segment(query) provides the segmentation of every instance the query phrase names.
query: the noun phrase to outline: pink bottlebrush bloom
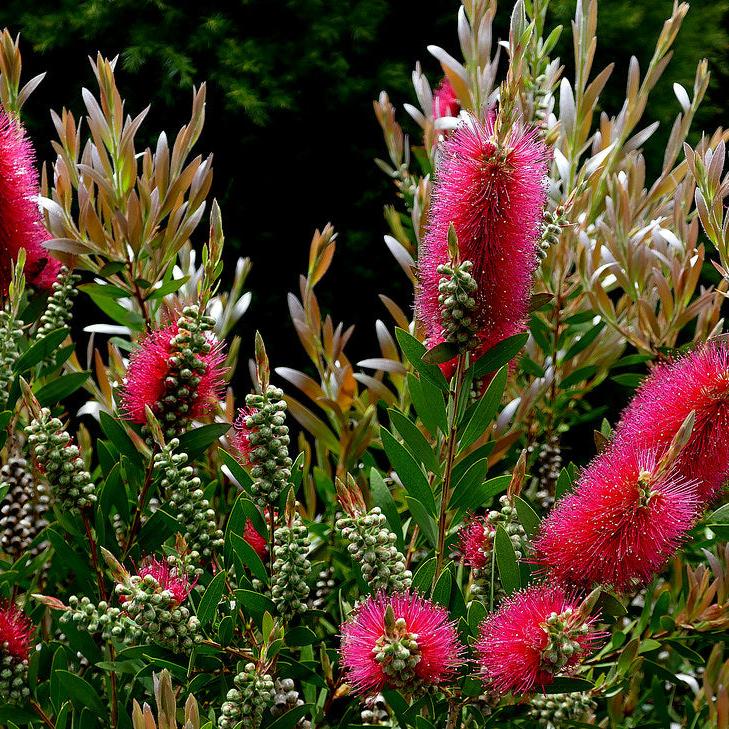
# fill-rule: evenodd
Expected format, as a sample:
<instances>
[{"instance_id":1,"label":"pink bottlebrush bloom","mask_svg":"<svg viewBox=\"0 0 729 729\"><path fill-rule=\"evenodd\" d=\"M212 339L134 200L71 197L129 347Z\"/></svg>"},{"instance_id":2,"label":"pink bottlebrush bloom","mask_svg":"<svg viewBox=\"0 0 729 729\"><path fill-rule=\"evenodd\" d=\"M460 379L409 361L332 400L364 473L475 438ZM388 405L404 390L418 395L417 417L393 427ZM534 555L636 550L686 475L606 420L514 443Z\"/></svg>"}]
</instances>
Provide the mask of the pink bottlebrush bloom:
<instances>
[{"instance_id":1,"label":"pink bottlebrush bloom","mask_svg":"<svg viewBox=\"0 0 729 729\"><path fill-rule=\"evenodd\" d=\"M416 297L416 315L425 325L429 347L441 343L443 327L438 287L441 276L437 268L448 261L448 232L451 222L457 233L460 257L473 263L472 275L478 284L475 309L472 314L480 342L476 354L480 354L504 339L522 331L527 317L533 271L537 264L537 249L546 198L545 179L549 154L537 131L518 124L513 127L505 143L501 144L494 135L495 114L490 113L484 121L471 117L461 123L442 144L428 225L419 259L419 285ZM444 372L452 368L452 363L445 363Z\"/></svg>"},{"instance_id":2,"label":"pink bottlebrush bloom","mask_svg":"<svg viewBox=\"0 0 729 729\"><path fill-rule=\"evenodd\" d=\"M170 384L170 378L175 376L175 368L170 359L174 356L172 341L180 329L175 321L164 327L151 332L141 340L138 347L131 355L124 384L121 389L122 411L126 418L135 424L146 424L145 406L149 406L156 415L159 410L159 404L166 395ZM193 419L207 415L213 404L221 398L225 385L225 371L223 366L225 359L222 343L211 338L211 347L208 353L200 356L205 365L205 370L200 376L200 381L192 395L192 400L186 416Z\"/></svg>"},{"instance_id":3,"label":"pink bottlebrush bloom","mask_svg":"<svg viewBox=\"0 0 729 729\"><path fill-rule=\"evenodd\" d=\"M28 659L31 647L31 636L33 629L32 624L28 616L12 603L0 603L0 655L9 655L21 661Z\"/></svg>"},{"instance_id":4,"label":"pink bottlebrush bloom","mask_svg":"<svg viewBox=\"0 0 729 729\"><path fill-rule=\"evenodd\" d=\"M240 462L244 465L251 465L251 455L255 446L251 443L250 436L258 430L250 419L257 411L253 408L247 407L239 408L237 417L233 425L233 432L231 436L231 443L237 452L239 457Z\"/></svg>"},{"instance_id":5,"label":"pink bottlebrush bloom","mask_svg":"<svg viewBox=\"0 0 729 729\"><path fill-rule=\"evenodd\" d=\"M462 661L463 648L459 640L455 624L450 621L447 610L415 593L406 592L388 596L383 593L368 598L356 607L342 628L341 663L346 672L347 681L358 694L374 695L386 688L395 688L411 694L423 688L451 680Z\"/></svg>"},{"instance_id":6,"label":"pink bottlebrush bloom","mask_svg":"<svg viewBox=\"0 0 729 729\"><path fill-rule=\"evenodd\" d=\"M246 519L243 536L243 537L248 544L252 547L259 557L263 558L267 555L268 547L267 539L257 531L250 519Z\"/></svg>"},{"instance_id":7,"label":"pink bottlebrush bloom","mask_svg":"<svg viewBox=\"0 0 729 729\"><path fill-rule=\"evenodd\" d=\"M616 439L609 449L599 455L582 474L575 492L561 500L542 523L539 535L535 541L536 562L548 569L551 576L565 583L590 588L596 585L609 585L620 591L629 591L651 579L665 564L681 543L694 522L697 512L697 499L693 482L687 480L674 469L655 475L658 469L655 451L638 454L632 445Z\"/></svg>"},{"instance_id":8,"label":"pink bottlebrush bloom","mask_svg":"<svg viewBox=\"0 0 729 729\"><path fill-rule=\"evenodd\" d=\"M699 499L707 503L717 496L729 478L729 345L724 342L710 341L674 361L657 366L640 387L635 396L624 412L613 438L635 443L640 449L656 449L659 456L663 455L691 410L695 412L695 422L690 439L677 460L676 467L685 478L696 480Z\"/></svg>"},{"instance_id":9,"label":"pink bottlebrush bloom","mask_svg":"<svg viewBox=\"0 0 729 729\"><path fill-rule=\"evenodd\" d=\"M459 113L461 108L460 103L453 87L447 76L444 76L433 95L433 105L432 112L435 119L446 117L456 117Z\"/></svg>"},{"instance_id":10,"label":"pink bottlebrush bloom","mask_svg":"<svg viewBox=\"0 0 729 729\"><path fill-rule=\"evenodd\" d=\"M16 260L21 247L26 251L25 275L29 284L48 290L55 280L60 268L60 263L51 257L44 244L49 238L43 224L38 204L39 189L34 150L21 123L0 109L0 290L5 292L10 282L11 262Z\"/></svg>"},{"instance_id":11,"label":"pink bottlebrush bloom","mask_svg":"<svg viewBox=\"0 0 729 729\"><path fill-rule=\"evenodd\" d=\"M527 693L551 684L557 674L570 675L597 645L603 635L591 629L596 618L582 615L577 597L556 585L535 585L514 594L483 622L476 648L486 684L500 693Z\"/></svg>"},{"instance_id":12,"label":"pink bottlebrush bloom","mask_svg":"<svg viewBox=\"0 0 729 729\"><path fill-rule=\"evenodd\" d=\"M473 569L483 569L487 564L485 550L491 549L491 539L487 533L488 525L485 517L481 517L471 516L460 530L459 550L463 563Z\"/></svg>"},{"instance_id":13,"label":"pink bottlebrush bloom","mask_svg":"<svg viewBox=\"0 0 729 729\"><path fill-rule=\"evenodd\" d=\"M150 557L145 559L141 567L138 571L139 577L143 577L150 576L154 578L162 590L168 591L172 594L174 601L178 604L184 603L194 586L190 581L185 574L179 574L177 570L171 567L166 560L160 560L154 557Z\"/></svg>"}]
</instances>

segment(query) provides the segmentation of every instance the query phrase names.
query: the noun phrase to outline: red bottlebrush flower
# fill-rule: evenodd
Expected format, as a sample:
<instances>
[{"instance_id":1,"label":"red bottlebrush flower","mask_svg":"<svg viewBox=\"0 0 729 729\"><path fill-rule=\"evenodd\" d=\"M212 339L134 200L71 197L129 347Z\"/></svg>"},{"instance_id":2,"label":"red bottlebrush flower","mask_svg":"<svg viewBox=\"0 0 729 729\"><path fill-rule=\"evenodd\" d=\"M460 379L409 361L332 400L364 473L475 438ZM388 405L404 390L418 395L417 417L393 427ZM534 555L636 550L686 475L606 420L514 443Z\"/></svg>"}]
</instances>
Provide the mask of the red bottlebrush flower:
<instances>
[{"instance_id":1,"label":"red bottlebrush flower","mask_svg":"<svg viewBox=\"0 0 729 729\"><path fill-rule=\"evenodd\" d=\"M149 406L156 415L160 412L160 404L172 385L173 390L180 385L169 381L176 376L175 365L171 360L174 356L172 341L179 331L178 323L173 322L160 329L151 332L141 340L138 347L131 355L124 384L121 390L123 415L132 422L141 425L146 424L145 406ZM208 413L213 403L221 398L225 387L223 365L225 358L222 343L210 337L211 348L208 353L199 355L206 368L199 376L199 382L190 395L191 402L185 416L189 418L198 418Z\"/></svg>"},{"instance_id":2,"label":"red bottlebrush flower","mask_svg":"<svg viewBox=\"0 0 729 729\"><path fill-rule=\"evenodd\" d=\"M267 539L258 532L250 519L246 519L243 536L243 537L247 543L251 546L258 555L262 558L266 556L268 549L268 544Z\"/></svg>"},{"instance_id":3,"label":"red bottlebrush flower","mask_svg":"<svg viewBox=\"0 0 729 729\"><path fill-rule=\"evenodd\" d=\"M29 657L31 646L31 636L33 629L30 619L17 607L11 603L0 603L0 655L6 654L22 661Z\"/></svg>"},{"instance_id":4,"label":"red bottlebrush flower","mask_svg":"<svg viewBox=\"0 0 729 729\"><path fill-rule=\"evenodd\" d=\"M572 673L583 659L594 649L603 635L591 629L596 617L586 617L581 614L577 598L559 586L535 585L514 594L484 621L476 647L486 683L500 693L526 693L553 683L555 675Z\"/></svg>"},{"instance_id":5,"label":"red bottlebrush flower","mask_svg":"<svg viewBox=\"0 0 729 729\"><path fill-rule=\"evenodd\" d=\"M485 549L491 549L491 540L487 533L487 525L484 517L480 517L472 516L464 525L460 531L459 548L462 560L465 564L473 569L483 569L487 564Z\"/></svg>"},{"instance_id":6,"label":"red bottlebrush flower","mask_svg":"<svg viewBox=\"0 0 729 729\"><path fill-rule=\"evenodd\" d=\"M422 688L450 681L461 662L462 650L455 625L450 621L447 610L413 593L406 592L389 596L383 593L368 598L356 608L342 627L341 662L346 672L347 680L358 694L375 695L385 688L395 688L410 694Z\"/></svg>"},{"instance_id":7,"label":"red bottlebrush flower","mask_svg":"<svg viewBox=\"0 0 729 729\"><path fill-rule=\"evenodd\" d=\"M489 114L484 122L472 117L460 124L442 145L428 224L419 261L419 285L416 297L416 314L425 323L429 347L442 342L442 320L438 286L441 276L437 267L448 262L448 232L451 222L457 233L460 257L473 263L472 275L478 286L475 296L476 303L472 315L480 343L476 354L482 353L504 339L523 330L527 316L532 275L537 263L537 249L546 198L544 179L547 172L548 149L537 135L537 130L516 125L502 146L494 135L495 114Z\"/></svg>"},{"instance_id":8,"label":"red bottlebrush flower","mask_svg":"<svg viewBox=\"0 0 729 729\"><path fill-rule=\"evenodd\" d=\"M459 114L461 107L458 98L448 77L443 78L433 94L433 107L432 112L435 119L446 117L455 117Z\"/></svg>"},{"instance_id":9,"label":"red bottlebrush flower","mask_svg":"<svg viewBox=\"0 0 729 729\"><path fill-rule=\"evenodd\" d=\"M154 578L162 590L167 590L172 594L174 601L178 604L184 603L194 586L185 574L179 574L177 570L172 568L165 560L160 560L154 557L150 557L145 559L142 566L138 571L139 577L143 577L150 576Z\"/></svg>"},{"instance_id":10,"label":"red bottlebrush flower","mask_svg":"<svg viewBox=\"0 0 729 729\"><path fill-rule=\"evenodd\" d=\"M231 436L231 443L239 455L239 459L243 465L251 465L251 454L255 446L250 441L250 435L258 431L255 426L249 419L257 412L254 408L246 407L238 409L238 414L233 426L234 430Z\"/></svg>"},{"instance_id":11,"label":"red bottlebrush flower","mask_svg":"<svg viewBox=\"0 0 729 729\"><path fill-rule=\"evenodd\" d=\"M633 447L617 439L609 449L596 458L582 474L576 491L559 502L542 523L539 535L535 541L536 562L547 568L552 576L563 582L589 588L597 584L614 586L618 591L628 591L650 580L662 567L679 546L694 522L697 511L697 499L693 482L688 481L674 469L657 475L656 452L637 454Z\"/></svg>"},{"instance_id":12,"label":"red bottlebrush flower","mask_svg":"<svg viewBox=\"0 0 729 729\"><path fill-rule=\"evenodd\" d=\"M40 288L49 289L54 282L60 268L60 263L51 257L44 244L49 237L44 227L37 201L39 189L34 150L21 123L0 109L0 290L5 291L10 282L10 262L16 260L20 249L26 249L25 275L29 283Z\"/></svg>"},{"instance_id":13,"label":"red bottlebrush flower","mask_svg":"<svg viewBox=\"0 0 729 729\"><path fill-rule=\"evenodd\" d=\"M624 412L613 438L632 443L642 449L656 449L659 457L663 455L691 410L695 412L695 423L689 440L676 462L677 469L687 479L695 479L700 500L707 502L716 497L729 478L729 345L723 342L710 341L672 362L657 366L640 387L635 396Z\"/></svg>"}]
</instances>

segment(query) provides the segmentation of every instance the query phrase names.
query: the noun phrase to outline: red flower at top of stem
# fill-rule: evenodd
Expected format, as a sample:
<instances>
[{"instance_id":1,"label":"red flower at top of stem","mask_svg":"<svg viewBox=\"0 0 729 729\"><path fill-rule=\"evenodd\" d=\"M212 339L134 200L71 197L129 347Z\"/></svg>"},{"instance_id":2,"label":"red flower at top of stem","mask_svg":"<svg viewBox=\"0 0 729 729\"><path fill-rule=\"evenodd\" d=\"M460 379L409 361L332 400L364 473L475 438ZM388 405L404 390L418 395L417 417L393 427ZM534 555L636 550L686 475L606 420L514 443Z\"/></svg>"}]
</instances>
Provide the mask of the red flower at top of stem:
<instances>
[{"instance_id":1,"label":"red flower at top of stem","mask_svg":"<svg viewBox=\"0 0 729 729\"><path fill-rule=\"evenodd\" d=\"M486 684L501 693L527 693L553 683L556 674L571 674L580 663L596 646L604 635L592 629L595 618L582 615L577 597L558 586L534 585L514 594L484 621L476 647Z\"/></svg>"},{"instance_id":2,"label":"red flower at top of stem","mask_svg":"<svg viewBox=\"0 0 729 729\"><path fill-rule=\"evenodd\" d=\"M0 603L0 655L6 654L22 661L29 657L31 646L31 636L33 629L32 624L28 616L12 603Z\"/></svg>"},{"instance_id":3,"label":"red flower at top of stem","mask_svg":"<svg viewBox=\"0 0 729 729\"><path fill-rule=\"evenodd\" d=\"M171 359L175 354L172 340L180 329L175 321L161 328L153 331L143 338L130 358L124 384L121 390L122 412L127 419L140 425L146 423L145 406L149 406L157 415L162 401L168 393L173 394L182 386L176 367ZM199 376L199 382L187 396L191 403L184 416L194 419L206 415L214 403L221 398L225 385L223 364L225 359L222 343L210 336L210 351L199 356L204 365L204 370Z\"/></svg>"},{"instance_id":4,"label":"red flower at top of stem","mask_svg":"<svg viewBox=\"0 0 729 729\"><path fill-rule=\"evenodd\" d=\"M715 499L729 478L729 344L717 341L710 341L674 361L657 366L639 388L635 396L624 412L613 439L631 443L642 449L655 449L660 457L666 450L688 415L694 410L695 422L689 441L680 454L676 464L677 470L687 479L695 479L699 500L705 503Z\"/></svg>"},{"instance_id":5,"label":"red flower at top of stem","mask_svg":"<svg viewBox=\"0 0 729 729\"><path fill-rule=\"evenodd\" d=\"M449 225L453 224L457 235L460 259L473 262L472 274L478 285L472 315L480 342L476 354L482 353L504 339L523 330L527 316L533 272L537 264L537 247L541 231L546 195L545 179L549 152L535 130L516 123L503 143L494 134L495 113L489 113L483 121L472 116L462 122L442 144L427 228L418 265L419 286L416 295L416 315L425 325L429 347L442 342L442 317L438 286L441 276L437 267L449 261L448 242ZM453 363L447 363L443 370L450 371Z\"/></svg>"},{"instance_id":6,"label":"red flower at top of stem","mask_svg":"<svg viewBox=\"0 0 729 729\"><path fill-rule=\"evenodd\" d=\"M471 516L460 530L459 546L459 550L463 563L474 569L483 569L487 564L485 549L491 549L491 539L487 532L489 530L486 517Z\"/></svg>"},{"instance_id":7,"label":"red flower at top of stem","mask_svg":"<svg viewBox=\"0 0 729 729\"><path fill-rule=\"evenodd\" d=\"M44 227L38 205L39 187L33 147L21 123L0 108L0 290L6 291L10 282L11 262L16 260L21 247L26 250L25 277L30 284L48 290L55 280L60 268L60 263L51 257L44 244L50 237Z\"/></svg>"},{"instance_id":8,"label":"red flower at top of stem","mask_svg":"<svg viewBox=\"0 0 729 729\"><path fill-rule=\"evenodd\" d=\"M179 574L177 569L171 567L166 560L162 560L152 557L147 557L138 571L139 577L151 576L159 585L162 591L166 590L171 593L174 600L177 604L183 603L187 598L194 586L185 574Z\"/></svg>"}]
</instances>

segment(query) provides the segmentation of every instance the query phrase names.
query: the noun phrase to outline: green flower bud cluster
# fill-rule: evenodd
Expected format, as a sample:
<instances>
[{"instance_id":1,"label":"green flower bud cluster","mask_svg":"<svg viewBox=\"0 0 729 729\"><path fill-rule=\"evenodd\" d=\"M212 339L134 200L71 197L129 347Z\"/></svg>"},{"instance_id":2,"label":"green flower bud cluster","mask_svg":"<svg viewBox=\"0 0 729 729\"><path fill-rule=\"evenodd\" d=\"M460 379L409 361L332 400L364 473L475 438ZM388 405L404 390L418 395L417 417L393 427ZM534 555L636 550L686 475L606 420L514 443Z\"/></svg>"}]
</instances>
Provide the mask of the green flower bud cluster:
<instances>
[{"instance_id":1,"label":"green flower bud cluster","mask_svg":"<svg viewBox=\"0 0 729 729\"><path fill-rule=\"evenodd\" d=\"M536 721L539 726L548 729L559 729L571 722L586 722L597 706L588 693L581 692L553 695L536 695L531 699L528 716Z\"/></svg>"},{"instance_id":2,"label":"green flower bud cluster","mask_svg":"<svg viewBox=\"0 0 729 729\"><path fill-rule=\"evenodd\" d=\"M442 264L437 269L441 276L438 286L442 322L443 326L442 335L444 340L457 345L463 350L473 348L476 343L475 335L476 327L471 315L476 304L474 296L477 289L477 283L471 274L473 263L467 260L460 263Z\"/></svg>"},{"instance_id":3,"label":"green flower bud cluster","mask_svg":"<svg viewBox=\"0 0 729 729\"><path fill-rule=\"evenodd\" d=\"M208 366L203 358L211 352L212 344L206 333L214 328L215 320L200 313L198 306L192 305L184 308L177 322L178 332L170 341L171 356L169 357L170 371L165 380L167 394L156 405L156 413L166 437L172 438L185 432L190 422L189 413L198 394L198 386Z\"/></svg>"},{"instance_id":4,"label":"green flower bud cluster","mask_svg":"<svg viewBox=\"0 0 729 729\"><path fill-rule=\"evenodd\" d=\"M243 671L235 675L234 682L235 687L228 691L226 699L221 708L221 713L218 719L218 729L232 729L240 724L243 729L258 729L264 712L272 703L275 691L274 681L269 674L260 672L254 663L247 663Z\"/></svg>"},{"instance_id":5,"label":"green flower bud cluster","mask_svg":"<svg viewBox=\"0 0 729 729\"><path fill-rule=\"evenodd\" d=\"M588 632L589 626L582 620L575 621L575 612L572 608L568 608L563 612L559 614L552 612L544 625L548 638L547 644L541 651L541 662L545 669L553 674L559 673L569 662L572 657L582 649L576 638Z\"/></svg>"},{"instance_id":6,"label":"green flower bud cluster","mask_svg":"<svg viewBox=\"0 0 729 729\"><path fill-rule=\"evenodd\" d=\"M222 530L217 527L215 511L211 507L202 490L200 478L196 475L192 466L186 465L189 457L185 452L174 453L180 442L175 437L154 456L154 468L162 474L161 485L167 497L166 503L168 509L185 529L184 537L189 549L197 552L205 558L209 558L224 545L224 536Z\"/></svg>"},{"instance_id":7,"label":"green flower bud cluster","mask_svg":"<svg viewBox=\"0 0 729 729\"><path fill-rule=\"evenodd\" d=\"M48 299L45 311L41 317L37 336L41 337L55 330L62 328L68 329L71 320L73 300L77 295L78 291L76 287L80 277L65 266L62 266L56 280L52 286L52 292Z\"/></svg>"},{"instance_id":8,"label":"green flower bud cluster","mask_svg":"<svg viewBox=\"0 0 729 729\"><path fill-rule=\"evenodd\" d=\"M85 465L78 448L73 442L71 436L64 430L60 419L52 417L49 409L43 408L38 416L25 429L32 454L54 492L54 496L62 509L69 511L76 509L80 510L92 506L96 501L96 488Z\"/></svg>"},{"instance_id":9,"label":"green flower bud cluster","mask_svg":"<svg viewBox=\"0 0 729 729\"><path fill-rule=\"evenodd\" d=\"M100 634L104 640L113 640L123 643L132 643L139 639L142 633L135 623L128 618L121 609L110 606L103 601L95 605L86 597L79 598L73 594L69 599L68 609L62 613L59 621L63 624L72 624L77 628L92 634Z\"/></svg>"},{"instance_id":10,"label":"green flower bud cluster","mask_svg":"<svg viewBox=\"0 0 729 729\"><path fill-rule=\"evenodd\" d=\"M274 557L271 596L281 617L287 620L306 610L306 599L309 593L308 577L311 571L311 564L307 557L309 548L308 531L298 513L294 513L289 522L275 531L273 553Z\"/></svg>"},{"instance_id":11,"label":"green flower bud cluster","mask_svg":"<svg viewBox=\"0 0 729 729\"><path fill-rule=\"evenodd\" d=\"M334 579L334 569L330 566L319 571L315 585L315 591L312 599L310 599L310 606L314 609L324 609L328 598L336 587L336 582Z\"/></svg>"},{"instance_id":12,"label":"green flower bud cluster","mask_svg":"<svg viewBox=\"0 0 729 729\"><path fill-rule=\"evenodd\" d=\"M271 707L271 714L273 718L279 718L289 711L304 704L304 703L295 687L294 681L289 678L275 680L273 703ZM303 718L294 725L298 729L310 729L311 725L310 721Z\"/></svg>"},{"instance_id":13,"label":"green flower bud cluster","mask_svg":"<svg viewBox=\"0 0 729 729\"><path fill-rule=\"evenodd\" d=\"M393 625L388 625L388 618L386 614L386 632L376 641L373 655L376 662L380 664L383 672L388 678L389 685L397 689L407 689L409 693L413 691L419 686L419 680L415 673L415 668L421 659L421 655L417 640L417 635L407 631L406 622L404 618L393 619Z\"/></svg>"},{"instance_id":14,"label":"green flower bud cluster","mask_svg":"<svg viewBox=\"0 0 729 729\"><path fill-rule=\"evenodd\" d=\"M130 577L128 584L117 584L115 593L126 598L123 609L139 627L148 639L177 653L189 653L202 636L198 619L183 605L178 603L171 591L163 589L152 575L148 574L143 577L136 575Z\"/></svg>"},{"instance_id":15,"label":"green flower bud cluster","mask_svg":"<svg viewBox=\"0 0 729 729\"><path fill-rule=\"evenodd\" d=\"M522 558L526 551L528 540L524 529L519 521L517 512L515 507L511 505L509 498L505 493L500 499L501 508L498 510L491 510L485 519L491 527L490 531L485 534L489 544L493 544L495 539L497 526L502 526L508 535L514 548L517 560ZM487 559L490 559L490 548L483 551L487 555Z\"/></svg>"},{"instance_id":16,"label":"green flower bud cluster","mask_svg":"<svg viewBox=\"0 0 729 729\"><path fill-rule=\"evenodd\" d=\"M245 426L249 430L248 439L251 447L248 458L251 465L250 473L254 480L251 489L259 506L264 507L276 501L290 478L292 461L288 454L289 431L285 423L286 404L283 399L283 391L279 388L269 385L264 394L251 393L246 396L246 405L252 412L246 419Z\"/></svg>"},{"instance_id":17,"label":"green flower bud cluster","mask_svg":"<svg viewBox=\"0 0 729 729\"><path fill-rule=\"evenodd\" d=\"M365 581L374 593L380 590L388 592L406 590L411 586L412 573L406 569L406 561L404 556L396 547L396 536L387 526L387 520L379 507L374 507L369 512L352 517L345 516L337 520L336 525L343 538L349 541L348 551L355 563L359 564Z\"/></svg>"},{"instance_id":18,"label":"green flower bud cluster","mask_svg":"<svg viewBox=\"0 0 729 729\"><path fill-rule=\"evenodd\" d=\"M543 217L541 235L537 249L539 257L544 260L550 247L557 244L561 235L562 228L567 224L566 213L564 207L560 205L554 211L544 210Z\"/></svg>"},{"instance_id":19,"label":"green flower bud cluster","mask_svg":"<svg viewBox=\"0 0 729 729\"><path fill-rule=\"evenodd\" d=\"M14 365L19 356L18 342L23 323L15 317L7 307L0 311L0 410L4 410L6 405L9 392L15 378Z\"/></svg>"},{"instance_id":20,"label":"green flower bud cluster","mask_svg":"<svg viewBox=\"0 0 729 729\"><path fill-rule=\"evenodd\" d=\"M24 660L12 655L3 653L0 646L0 698L1 703L17 704L24 703L30 695L30 690L28 686L28 660Z\"/></svg>"}]
</instances>

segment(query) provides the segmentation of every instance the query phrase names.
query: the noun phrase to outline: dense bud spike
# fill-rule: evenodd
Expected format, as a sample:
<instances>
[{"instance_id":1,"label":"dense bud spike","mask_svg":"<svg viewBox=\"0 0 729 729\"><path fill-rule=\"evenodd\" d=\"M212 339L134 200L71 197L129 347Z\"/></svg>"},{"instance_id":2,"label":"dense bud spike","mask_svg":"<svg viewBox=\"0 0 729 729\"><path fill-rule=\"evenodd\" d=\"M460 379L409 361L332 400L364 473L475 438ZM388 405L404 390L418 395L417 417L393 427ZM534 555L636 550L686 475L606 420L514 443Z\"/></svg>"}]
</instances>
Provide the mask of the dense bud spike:
<instances>
[{"instance_id":1,"label":"dense bud spike","mask_svg":"<svg viewBox=\"0 0 729 729\"><path fill-rule=\"evenodd\" d=\"M292 509L292 513L287 514L286 523L274 532L274 557L271 595L279 613L283 619L288 620L306 610L306 599L309 593L309 588L307 580L311 570L311 564L307 557L309 548L308 531L303 523L299 514Z\"/></svg>"},{"instance_id":2,"label":"dense bud spike","mask_svg":"<svg viewBox=\"0 0 729 729\"><path fill-rule=\"evenodd\" d=\"M72 316L73 301L78 293L76 285L81 278L65 266L62 266L55 281L52 285L52 292L48 299L45 311L40 319L40 325L38 329L38 337L41 337L57 329L69 329Z\"/></svg>"},{"instance_id":3,"label":"dense bud spike","mask_svg":"<svg viewBox=\"0 0 729 729\"><path fill-rule=\"evenodd\" d=\"M33 458L49 484L57 501L62 508L69 510L88 508L96 502L96 488L85 465L78 448L73 442L72 438L64 429L60 419L52 417L49 409L43 407L25 429Z\"/></svg>"},{"instance_id":4,"label":"dense bud spike","mask_svg":"<svg viewBox=\"0 0 729 729\"><path fill-rule=\"evenodd\" d=\"M12 311L10 306L6 305L0 312L0 410L4 410L8 402L8 396L16 375L13 368L19 355L18 343L23 326L23 322L16 317Z\"/></svg>"},{"instance_id":5,"label":"dense bud spike","mask_svg":"<svg viewBox=\"0 0 729 729\"><path fill-rule=\"evenodd\" d=\"M274 682L269 674L261 672L254 663L247 663L242 671L236 675L233 682L235 687L227 693L226 699L221 708L221 713L218 719L218 729L232 729L239 725L244 729L259 729L264 710L272 705L275 692Z\"/></svg>"}]
</instances>

